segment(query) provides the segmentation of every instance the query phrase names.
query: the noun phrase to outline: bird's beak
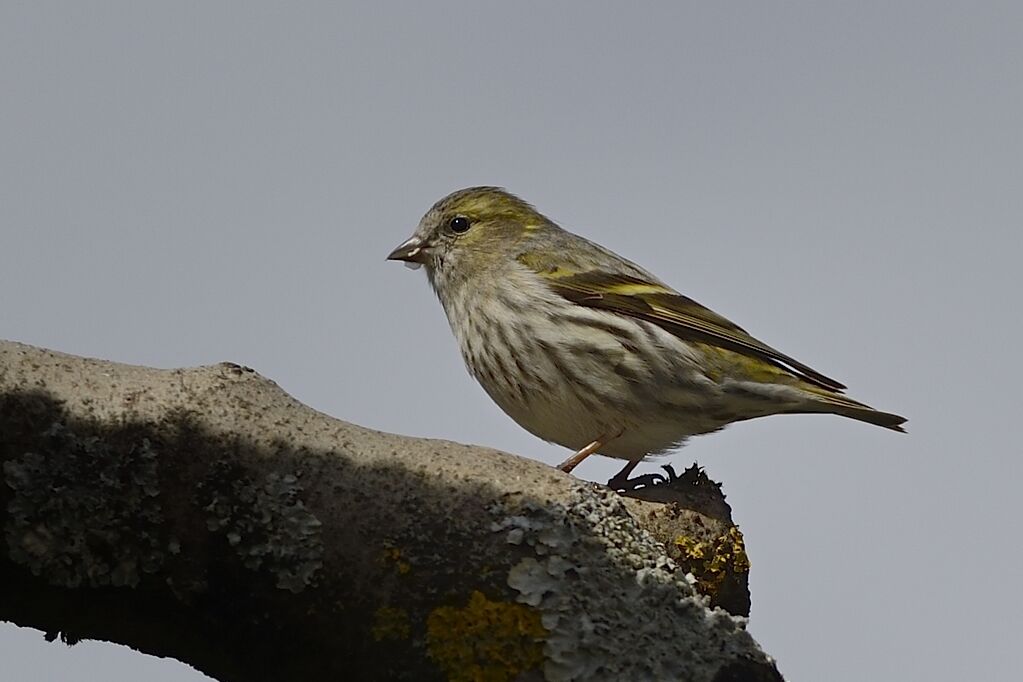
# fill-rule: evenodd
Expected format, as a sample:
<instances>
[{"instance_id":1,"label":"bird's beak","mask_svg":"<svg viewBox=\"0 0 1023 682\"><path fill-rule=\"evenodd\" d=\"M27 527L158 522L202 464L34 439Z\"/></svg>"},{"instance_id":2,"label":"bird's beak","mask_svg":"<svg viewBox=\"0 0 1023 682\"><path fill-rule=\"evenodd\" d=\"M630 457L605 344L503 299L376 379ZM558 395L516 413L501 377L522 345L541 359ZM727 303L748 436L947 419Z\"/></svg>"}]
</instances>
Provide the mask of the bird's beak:
<instances>
[{"instance_id":1,"label":"bird's beak","mask_svg":"<svg viewBox=\"0 0 1023 682\"><path fill-rule=\"evenodd\" d=\"M417 268L425 262L426 258L424 251L424 240L418 236L414 235L394 249L387 257L387 260L397 260L404 261L408 267Z\"/></svg>"}]
</instances>

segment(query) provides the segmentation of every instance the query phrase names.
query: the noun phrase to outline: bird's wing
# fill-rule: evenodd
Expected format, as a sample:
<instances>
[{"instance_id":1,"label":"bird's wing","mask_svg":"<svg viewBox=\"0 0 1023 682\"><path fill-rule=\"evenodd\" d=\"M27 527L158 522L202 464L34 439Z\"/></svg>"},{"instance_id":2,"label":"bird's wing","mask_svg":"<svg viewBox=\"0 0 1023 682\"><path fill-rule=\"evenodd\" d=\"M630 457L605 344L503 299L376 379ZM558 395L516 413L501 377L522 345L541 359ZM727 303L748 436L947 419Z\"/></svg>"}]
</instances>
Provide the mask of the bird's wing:
<instances>
[{"instance_id":1,"label":"bird's wing","mask_svg":"<svg viewBox=\"0 0 1023 682\"><path fill-rule=\"evenodd\" d=\"M656 325L681 339L700 342L757 358L794 374L805 381L831 391L842 391L845 386L754 338L734 323L687 297L662 284L632 275L612 273L600 268L574 272L546 269L533 270L544 279L552 290L566 299L581 306L604 310L646 321Z\"/></svg>"}]
</instances>

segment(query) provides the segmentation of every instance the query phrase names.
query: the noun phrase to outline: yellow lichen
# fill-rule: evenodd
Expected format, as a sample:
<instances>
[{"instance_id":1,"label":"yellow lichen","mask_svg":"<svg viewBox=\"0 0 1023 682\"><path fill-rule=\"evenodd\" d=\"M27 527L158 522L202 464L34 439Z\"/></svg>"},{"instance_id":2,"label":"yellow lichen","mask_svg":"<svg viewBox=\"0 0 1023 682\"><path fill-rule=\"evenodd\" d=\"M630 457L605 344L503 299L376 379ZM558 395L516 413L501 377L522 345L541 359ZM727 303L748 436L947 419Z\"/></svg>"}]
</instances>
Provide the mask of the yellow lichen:
<instances>
[{"instance_id":1,"label":"yellow lichen","mask_svg":"<svg viewBox=\"0 0 1023 682\"><path fill-rule=\"evenodd\" d=\"M543 641L547 633L536 610L521 604L490 600L479 591L474 591L465 607L439 607L431 612L427 620L427 640L428 654L444 672L450 682L509 682L525 671L538 667L543 662Z\"/></svg>"},{"instance_id":2,"label":"yellow lichen","mask_svg":"<svg viewBox=\"0 0 1023 682\"><path fill-rule=\"evenodd\" d=\"M750 563L744 547L743 537L737 526L733 526L711 541L700 541L688 536L678 536L674 543L681 553L681 561L685 569L693 574L697 579L697 588L706 595L714 596L727 577L746 574L750 569Z\"/></svg>"},{"instance_id":3,"label":"yellow lichen","mask_svg":"<svg viewBox=\"0 0 1023 682\"><path fill-rule=\"evenodd\" d=\"M388 564L393 564L395 568L400 575L407 575L411 570L411 564L402 558L402 553L400 549L392 546L385 546L381 556L381 563Z\"/></svg>"},{"instance_id":4,"label":"yellow lichen","mask_svg":"<svg viewBox=\"0 0 1023 682\"><path fill-rule=\"evenodd\" d=\"M373 638L377 641L393 639L398 640L408 639L411 633L411 629L408 613L403 609L384 606L378 609L374 615L374 623L371 630Z\"/></svg>"}]
</instances>

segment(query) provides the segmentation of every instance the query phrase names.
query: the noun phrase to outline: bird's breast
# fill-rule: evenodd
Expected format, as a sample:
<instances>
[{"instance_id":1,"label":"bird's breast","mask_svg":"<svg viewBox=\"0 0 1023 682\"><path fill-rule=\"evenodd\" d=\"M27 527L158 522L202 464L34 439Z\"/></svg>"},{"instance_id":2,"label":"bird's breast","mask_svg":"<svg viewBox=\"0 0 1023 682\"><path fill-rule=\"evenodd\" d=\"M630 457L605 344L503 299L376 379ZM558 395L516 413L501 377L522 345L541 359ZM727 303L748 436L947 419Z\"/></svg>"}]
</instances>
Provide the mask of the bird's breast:
<instances>
[{"instance_id":1,"label":"bird's breast","mask_svg":"<svg viewBox=\"0 0 1023 682\"><path fill-rule=\"evenodd\" d=\"M616 456L634 458L670 447L693 431L679 412L681 405L700 405L699 393L708 391L691 358L690 349L651 325L603 311L589 309L568 302L536 283L522 278L514 286L465 288L444 300L444 307L467 368L493 400L522 427L546 440L577 449L607 432L657 433L652 439L626 439L620 443L628 452L607 452ZM658 424L658 415L663 415L664 425Z\"/></svg>"}]
</instances>

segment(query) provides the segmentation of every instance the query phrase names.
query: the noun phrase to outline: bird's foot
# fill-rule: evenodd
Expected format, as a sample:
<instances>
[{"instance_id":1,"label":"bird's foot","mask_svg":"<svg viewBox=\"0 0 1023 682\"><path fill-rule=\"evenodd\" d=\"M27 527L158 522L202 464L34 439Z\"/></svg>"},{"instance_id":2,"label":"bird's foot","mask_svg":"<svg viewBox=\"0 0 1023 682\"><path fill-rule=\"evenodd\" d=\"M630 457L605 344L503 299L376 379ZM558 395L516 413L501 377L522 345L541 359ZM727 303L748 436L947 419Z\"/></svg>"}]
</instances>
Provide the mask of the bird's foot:
<instances>
[{"instance_id":1,"label":"bird's foot","mask_svg":"<svg viewBox=\"0 0 1023 682\"><path fill-rule=\"evenodd\" d=\"M627 474L631 472L631 467L624 470L608 481L607 486L619 493L627 493L646 488L674 483L679 480L679 476L669 463L660 467L665 470L665 474L647 474L629 478Z\"/></svg>"},{"instance_id":2,"label":"bird's foot","mask_svg":"<svg viewBox=\"0 0 1023 682\"><path fill-rule=\"evenodd\" d=\"M607 486L619 493L628 493L643 488L651 487L664 484L668 481L663 475L651 473L630 478L617 476L609 480Z\"/></svg>"}]
</instances>

